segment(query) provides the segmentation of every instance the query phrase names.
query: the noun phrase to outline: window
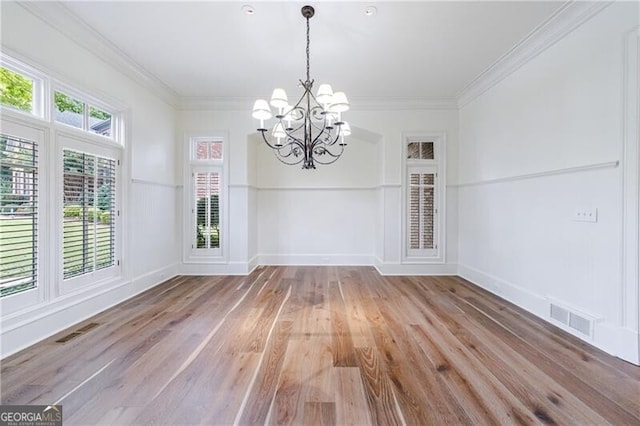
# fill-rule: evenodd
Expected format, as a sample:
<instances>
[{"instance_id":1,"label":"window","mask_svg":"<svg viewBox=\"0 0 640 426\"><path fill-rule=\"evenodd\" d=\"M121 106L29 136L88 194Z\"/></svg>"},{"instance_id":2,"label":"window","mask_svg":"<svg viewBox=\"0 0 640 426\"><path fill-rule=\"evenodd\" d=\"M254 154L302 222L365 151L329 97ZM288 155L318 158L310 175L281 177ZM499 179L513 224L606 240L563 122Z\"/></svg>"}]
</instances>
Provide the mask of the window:
<instances>
[{"instance_id":1,"label":"window","mask_svg":"<svg viewBox=\"0 0 640 426\"><path fill-rule=\"evenodd\" d=\"M38 151L36 142L9 136L0 135L0 280L0 296L6 296L35 288L37 284L38 216L38 196L37 192L38 182Z\"/></svg>"},{"instance_id":2,"label":"window","mask_svg":"<svg viewBox=\"0 0 640 426\"><path fill-rule=\"evenodd\" d=\"M437 175L435 168L425 167L410 167L408 173L408 192L409 214L408 238L409 246L409 254L419 254L422 252L432 251L436 248L435 235L435 215L437 211L435 207L435 182Z\"/></svg>"},{"instance_id":3,"label":"window","mask_svg":"<svg viewBox=\"0 0 640 426\"><path fill-rule=\"evenodd\" d=\"M117 108L50 77L38 69L7 56L5 52L0 52L0 310L3 317L22 311L29 307L50 302L63 295L109 285L121 279L122 222L119 209L123 197L121 161L123 154L124 119L123 107Z\"/></svg>"},{"instance_id":4,"label":"window","mask_svg":"<svg viewBox=\"0 0 640 426\"><path fill-rule=\"evenodd\" d=\"M112 138L112 115L102 109L93 106L88 103L59 91L55 91L54 95L55 109L55 121L70 126L107 137Z\"/></svg>"},{"instance_id":5,"label":"window","mask_svg":"<svg viewBox=\"0 0 640 426\"><path fill-rule=\"evenodd\" d=\"M445 135L407 137L405 143L406 148L405 165L405 208L404 235L405 247L404 258L408 261L443 262L442 238L441 237L444 220L442 212L444 205L444 177L442 171L444 161L442 141Z\"/></svg>"},{"instance_id":6,"label":"window","mask_svg":"<svg viewBox=\"0 0 640 426\"><path fill-rule=\"evenodd\" d=\"M44 108L43 101L43 88L44 86L42 78L38 77L36 72L32 70L28 67L10 58L3 54L0 54L0 58L2 63L0 67L0 104L4 107L42 117Z\"/></svg>"},{"instance_id":7,"label":"window","mask_svg":"<svg viewBox=\"0 0 640 426\"><path fill-rule=\"evenodd\" d=\"M63 155L63 275L66 279L104 269L115 265L115 218L116 160L72 150L64 149Z\"/></svg>"},{"instance_id":8,"label":"window","mask_svg":"<svg viewBox=\"0 0 640 426\"><path fill-rule=\"evenodd\" d=\"M408 151L407 159L413 159L434 160L434 142L409 142L408 145Z\"/></svg>"},{"instance_id":9,"label":"window","mask_svg":"<svg viewBox=\"0 0 640 426\"><path fill-rule=\"evenodd\" d=\"M195 140L195 160L222 160L222 142L217 140Z\"/></svg>"},{"instance_id":10,"label":"window","mask_svg":"<svg viewBox=\"0 0 640 426\"><path fill-rule=\"evenodd\" d=\"M6 68L0 67L0 101L3 105L27 112L31 112L33 108L33 94L34 82L29 78Z\"/></svg>"},{"instance_id":11,"label":"window","mask_svg":"<svg viewBox=\"0 0 640 426\"><path fill-rule=\"evenodd\" d=\"M191 216L189 232L190 238L189 244L191 257L200 259L221 257L224 242L223 235L223 210L224 206L223 183L223 139L214 137L199 137L189 139L189 161L191 202L189 211Z\"/></svg>"},{"instance_id":12,"label":"window","mask_svg":"<svg viewBox=\"0 0 640 426\"><path fill-rule=\"evenodd\" d=\"M219 249L220 247L220 173L217 171L200 171L194 173L195 203L194 209L195 215L195 248L200 249Z\"/></svg>"}]
</instances>

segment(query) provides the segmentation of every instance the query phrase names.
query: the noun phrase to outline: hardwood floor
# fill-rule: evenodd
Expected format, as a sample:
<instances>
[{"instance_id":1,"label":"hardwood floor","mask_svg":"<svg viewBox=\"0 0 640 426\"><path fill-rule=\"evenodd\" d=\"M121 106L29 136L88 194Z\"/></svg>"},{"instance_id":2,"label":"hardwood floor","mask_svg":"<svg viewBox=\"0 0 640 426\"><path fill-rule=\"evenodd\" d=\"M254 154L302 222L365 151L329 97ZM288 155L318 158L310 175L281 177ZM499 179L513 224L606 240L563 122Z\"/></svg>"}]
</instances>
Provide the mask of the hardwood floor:
<instances>
[{"instance_id":1,"label":"hardwood floor","mask_svg":"<svg viewBox=\"0 0 640 426\"><path fill-rule=\"evenodd\" d=\"M3 404L63 404L64 424L325 424L329 425L400 424L422 425L435 424L640 424L640 368L607 355L510 304L456 277L382 277L372 267L262 267L247 277L178 277L2 361L1 378L1 400Z\"/></svg>"}]
</instances>

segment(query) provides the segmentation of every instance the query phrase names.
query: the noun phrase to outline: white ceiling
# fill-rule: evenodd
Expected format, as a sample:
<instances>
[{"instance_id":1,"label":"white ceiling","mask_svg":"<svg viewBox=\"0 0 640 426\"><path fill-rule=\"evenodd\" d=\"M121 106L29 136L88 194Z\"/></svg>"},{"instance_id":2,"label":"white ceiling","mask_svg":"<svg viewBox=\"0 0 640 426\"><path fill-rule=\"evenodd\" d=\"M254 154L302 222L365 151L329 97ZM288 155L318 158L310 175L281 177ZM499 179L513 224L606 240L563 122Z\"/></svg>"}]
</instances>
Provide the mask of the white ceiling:
<instances>
[{"instance_id":1,"label":"white ceiling","mask_svg":"<svg viewBox=\"0 0 640 426\"><path fill-rule=\"evenodd\" d=\"M311 19L311 76L318 83L329 82L337 90L344 90L350 98L373 99L404 98L427 99L456 97L462 89L551 16L564 2L438 2L313 2L317 14ZM254 15L244 15L240 9L245 2L73 2L65 2L66 7L143 68L183 97L242 98L268 97L275 86L294 91L298 80L305 77L305 22L299 11L304 2L254 2ZM372 3L379 10L375 16L365 16L364 9Z\"/></svg>"}]
</instances>

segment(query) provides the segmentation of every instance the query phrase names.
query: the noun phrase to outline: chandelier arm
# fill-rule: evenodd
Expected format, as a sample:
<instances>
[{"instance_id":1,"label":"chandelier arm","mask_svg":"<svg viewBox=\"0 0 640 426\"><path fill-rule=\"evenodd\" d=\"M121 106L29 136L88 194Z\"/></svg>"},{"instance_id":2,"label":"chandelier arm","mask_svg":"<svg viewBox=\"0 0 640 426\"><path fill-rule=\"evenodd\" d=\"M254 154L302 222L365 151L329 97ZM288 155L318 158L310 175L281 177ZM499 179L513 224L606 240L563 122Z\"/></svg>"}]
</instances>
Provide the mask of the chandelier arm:
<instances>
[{"instance_id":1,"label":"chandelier arm","mask_svg":"<svg viewBox=\"0 0 640 426\"><path fill-rule=\"evenodd\" d=\"M314 157L314 161L322 165L327 165L331 164L335 162L340 158L344 151L344 147L341 147L340 153L336 154L333 154L328 151L326 151L330 156L331 160L326 162L321 160L320 156L316 157Z\"/></svg>"},{"instance_id":2,"label":"chandelier arm","mask_svg":"<svg viewBox=\"0 0 640 426\"><path fill-rule=\"evenodd\" d=\"M320 152L313 152L318 156L326 154L330 156L330 157L337 158L343 153L341 152L337 154L332 153L328 148L320 146L321 150Z\"/></svg>"},{"instance_id":3,"label":"chandelier arm","mask_svg":"<svg viewBox=\"0 0 640 426\"><path fill-rule=\"evenodd\" d=\"M279 148L274 145L271 144L265 134L268 131L265 129L259 129L260 132L262 136L263 140L271 149L278 150Z\"/></svg>"},{"instance_id":4,"label":"chandelier arm","mask_svg":"<svg viewBox=\"0 0 640 426\"><path fill-rule=\"evenodd\" d=\"M325 144L328 146L335 146L336 142L340 139L340 133L339 128L336 132L335 137L332 142L329 142Z\"/></svg>"},{"instance_id":5,"label":"chandelier arm","mask_svg":"<svg viewBox=\"0 0 640 426\"><path fill-rule=\"evenodd\" d=\"M277 150L276 153L275 157L282 163L286 165L295 165L300 164L303 160L304 162L304 158L303 156L297 157L293 157L297 159L296 160L292 162L284 161L286 160L283 159L288 157L288 155L286 156L281 155Z\"/></svg>"},{"instance_id":6,"label":"chandelier arm","mask_svg":"<svg viewBox=\"0 0 640 426\"><path fill-rule=\"evenodd\" d=\"M304 127L304 123L303 123L298 126L299 127L293 128L292 127L290 131L285 128L285 132L287 135L287 136L292 138L299 139L294 134Z\"/></svg>"},{"instance_id":7,"label":"chandelier arm","mask_svg":"<svg viewBox=\"0 0 640 426\"><path fill-rule=\"evenodd\" d=\"M304 146L298 138L292 136L285 132L289 141L281 146L273 145L266 136L265 133L269 130L263 129L259 129L261 134L264 142L272 149L278 152L284 147L292 145L296 145L302 150L304 150ZM293 163L296 164L298 163Z\"/></svg>"},{"instance_id":8,"label":"chandelier arm","mask_svg":"<svg viewBox=\"0 0 640 426\"><path fill-rule=\"evenodd\" d=\"M326 143L323 138L332 138L331 129L327 129L326 124L326 117L322 128L315 126L319 131L319 132L313 140L311 144L313 149L317 144L325 144L328 146L334 145L338 138L339 132L337 132L335 140L331 143Z\"/></svg>"},{"instance_id":9,"label":"chandelier arm","mask_svg":"<svg viewBox=\"0 0 640 426\"><path fill-rule=\"evenodd\" d=\"M299 144L295 143L294 141L290 141L280 147L276 147L274 150L276 158L281 162L288 165L294 165L298 164L306 159L302 154ZM294 161L286 161L287 158L292 158ZM288 152L284 151L288 149Z\"/></svg>"}]
</instances>

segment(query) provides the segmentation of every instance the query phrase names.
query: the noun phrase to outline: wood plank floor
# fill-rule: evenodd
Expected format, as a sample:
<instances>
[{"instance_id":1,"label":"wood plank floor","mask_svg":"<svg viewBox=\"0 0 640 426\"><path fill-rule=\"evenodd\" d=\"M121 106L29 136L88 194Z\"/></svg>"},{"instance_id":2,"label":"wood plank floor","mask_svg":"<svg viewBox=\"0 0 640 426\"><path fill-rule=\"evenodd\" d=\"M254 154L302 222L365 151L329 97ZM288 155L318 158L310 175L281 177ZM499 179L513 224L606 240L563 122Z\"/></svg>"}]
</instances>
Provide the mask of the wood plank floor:
<instances>
[{"instance_id":1,"label":"wood plank floor","mask_svg":"<svg viewBox=\"0 0 640 426\"><path fill-rule=\"evenodd\" d=\"M246 277L178 277L2 361L0 382L2 404L63 404L64 424L306 424L346 425L539 424L640 424L640 369L600 351L457 277L382 277L372 267L261 267ZM74 337L65 342L57 342L75 331Z\"/></svg>"}]
</instances>

